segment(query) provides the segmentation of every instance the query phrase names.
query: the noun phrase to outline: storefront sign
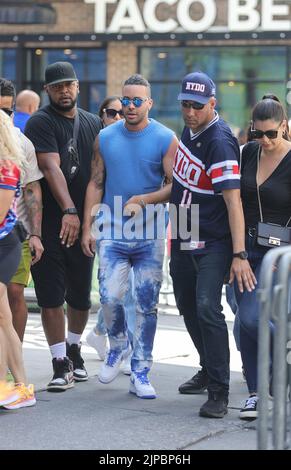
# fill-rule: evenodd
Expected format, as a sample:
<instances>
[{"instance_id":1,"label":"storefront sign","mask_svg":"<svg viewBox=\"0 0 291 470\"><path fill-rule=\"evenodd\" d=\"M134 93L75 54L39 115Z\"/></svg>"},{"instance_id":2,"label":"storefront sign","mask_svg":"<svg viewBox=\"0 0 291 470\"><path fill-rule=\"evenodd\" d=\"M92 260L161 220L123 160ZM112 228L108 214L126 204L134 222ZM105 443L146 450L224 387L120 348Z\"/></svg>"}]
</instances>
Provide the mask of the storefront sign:
<instances>
[{"instance_id":1,"label":"storefront sign","mask_svg":"<svg viewBox=\"0 0 291 470\"><path fill-rule=\"evenodd\" d=\"M277 0L227 0L227 16L225 26L214 26L219 6L219 0L145 0L141 8L136 0L83 0L87 3L95 3L95 33L112 33L127 32L138 33L155 32L159 33L180 32L190 32L215 31L222 30L230 32L235 31L291 31L291 7L290 2L281 2ZM157 16L158 7L163 8L168 12L171 5L176 9L176 18L169 16L160 20ZM203 11L202 17L195 19L190 15L190 7L195 4L199 4ZM107 9L110 4L117 4L109 24L107 24Z\"/></svg>"}]
</instances>

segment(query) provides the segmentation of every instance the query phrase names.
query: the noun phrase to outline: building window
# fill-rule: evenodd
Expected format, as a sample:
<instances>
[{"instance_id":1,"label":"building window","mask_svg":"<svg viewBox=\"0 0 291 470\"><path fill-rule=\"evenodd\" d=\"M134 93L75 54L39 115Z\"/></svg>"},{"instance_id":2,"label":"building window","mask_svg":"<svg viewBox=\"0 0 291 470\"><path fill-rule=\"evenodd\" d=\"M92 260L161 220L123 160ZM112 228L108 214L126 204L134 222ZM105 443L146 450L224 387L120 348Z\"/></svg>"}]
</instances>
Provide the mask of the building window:
<instances>
[{"instance_id":1,"label":"building window","mask_svg":"<svg viewBox=\"0 0 291 470\"><path fill-rule=\"evenodd\" d=\"M190 72L200 70L208 74L215 81L217 88L217 109L220 114L229 124L235 133L240 129L248 126L253 105L266 93L272 93L277 95L283 104L289 108L286 99L286 82L291 79L288 75L288 47L247 47L201 47L154 48L146 47L140 49L140 71L150 82L152 86L152 95L155 102L152 112L152 116L160 120L180 134L183 127L177 96L180 90L180 84L183 76Z\"/></svg>"},{"instance_id":2,"label":"building window","mask_svg":"<svg viewBox=\"0 0 291 470\"><path fill-rule=\"evenodd\" d=\"M10 80L15 80L16 76L16 49L12 49L6 48L8 49L0 49L0 76Z\"/></svg>"},{"instance_id":3,"label":"building window","mask_svg":"<svg viewBox=\"0 0 291 470\"><path fill-rule=\"evenodd\" d=\"M45 69L48 64L58 61L66 61L71 62L75 70L80 83L80 92L78 104L81 107L90 112L96 113L106 93L106 49L74 49L69 47L65 49L30 49L26 51L26 79L24 85L25 88L30 88L39 93L42 97L42 104L47 103L46 95L43 90Z\"/></svg>"}]
</instances>

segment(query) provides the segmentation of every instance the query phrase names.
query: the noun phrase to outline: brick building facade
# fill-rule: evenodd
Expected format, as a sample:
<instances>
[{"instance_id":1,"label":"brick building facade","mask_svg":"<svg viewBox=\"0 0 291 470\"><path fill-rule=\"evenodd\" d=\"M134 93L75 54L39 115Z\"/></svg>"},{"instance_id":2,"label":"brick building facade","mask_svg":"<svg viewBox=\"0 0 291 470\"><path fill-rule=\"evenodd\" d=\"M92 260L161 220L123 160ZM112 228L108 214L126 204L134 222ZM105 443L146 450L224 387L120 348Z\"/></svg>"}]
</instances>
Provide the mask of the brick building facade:
<instances>
[{"instance_id":1,"label":"brick building facade","mask_svg":"<svg viewBox=\"0 0 291 470\"><path fill-rule=\"evenodd\" d=\"M155 116L179 130L176 96L180 81L184 74L194 69L203 69L213 77L217 84L219 106L222 112L235 128L245 126L251 105L263 94L270 91L279 94L291 115L291 0L258 0L254 9L250 0L167 0L161 1L151 0L0 0L0 75L14 80L18 90L28 86L41 93L44 68L48 63L57 60L69 60L75 65L81 84L81 106L96 112L101 99L107 94L119 94L124 80L134 72L141 72L151 81L156 105Z\"/></svg>"}]
</instances>

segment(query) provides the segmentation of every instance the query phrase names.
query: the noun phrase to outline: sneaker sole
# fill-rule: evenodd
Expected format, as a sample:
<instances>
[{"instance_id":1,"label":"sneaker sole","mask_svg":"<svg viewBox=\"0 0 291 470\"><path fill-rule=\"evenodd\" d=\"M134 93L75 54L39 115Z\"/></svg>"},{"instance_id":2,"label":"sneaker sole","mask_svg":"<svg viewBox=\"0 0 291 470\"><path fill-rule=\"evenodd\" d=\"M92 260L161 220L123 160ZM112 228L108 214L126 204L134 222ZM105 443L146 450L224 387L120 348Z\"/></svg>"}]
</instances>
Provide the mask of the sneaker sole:
<instances>
[{"instance_id":1,"label":"sneaker sole","mask_svg":"<svg viewBox=\"0 0 291 470\"><path fill-rule=\"evenodd\" d=\"M258 412L256 411L250 411L246 412L241 412L239 416L240 419L245 420L249 420L256 419L258 416Z\"/></svg>"},{"instance_id":2,"label":"sneaker sole","mask_svg":"<svg viewBox=\"0 0 291 470\"><path fill-rule=\"evenodd\" d=\"M71 384L61 385L48 385L47 387L47 391L50 392L63 392L70 388L74 387L74 383L69 383Z\"/></svg>"},{"instance_id":3,"label":"sneaker sole","mask_svg":"<svg viewBox=\"0 0 291 470\"><path fill-rule=\"evenodd\" d=\"M140 395L135 391L128 390L130 391L128 392L134 395L139 398L144 399L154 399L158 396L154 395L150 395L144 396L145 395Z\"/></svg>"},{"instance_id":4,"label":"sneaker sole","mask_svg":"<svg viewBox=\"0 0 291 470\"><path fill-rule=\"evenodd\" d=\"M228 412L228 410L225 411L221 413L209 413L202 410L202 412L200 409L199 416L203 417L212 418L223 418Z\"/></svg>"},{"instance_id":5,"label":"sneaker sole","mask_svg":"<svg viewBox=\"0 0 291 470\"><path fill-rule=\"evenodd\" d=\"M77 375L73 375L74 381L77 382L81 382L88 381L89 377L87 376L82 377Z\"/></svg>"},{"instance_id":6,"label":"sneaker sole","mask_svg":"<svg viewBox=\"0 0 291 470\"><path fill-rule=\"evenodd\" d=\"M10 410L19 409L21 408L34 406L36 403L36 399L34 398L24 403L20 403L14 406L8 405L4 406L5 409Z\"/></svg>"},{"instance_id":7,"label":"sneaker sole","mask_svg":"<svg viewBox=\"0 0 291 470\"><path fill-rule=\"evenodd\" d=\"M129 393L133 394L139 398L144 399L155 399L157 397L156 394L148 395L142 395L138 394L138 392L136 390L134 385L132 384L130 384L130 386Z\"/></svg>"},{"instance_id":8,"label":"sneaker sole","mask_svg":"<svg viewBox=\"0 0 291 470\"><path fill-rule=\"evenodd\" d=\"M0 403L0 405L1 407L7 405L16 401L19 399L19 395L18 394L14 394L16 395L13 395L5 400L2 400Z\"/></svg>"}]
</instances>

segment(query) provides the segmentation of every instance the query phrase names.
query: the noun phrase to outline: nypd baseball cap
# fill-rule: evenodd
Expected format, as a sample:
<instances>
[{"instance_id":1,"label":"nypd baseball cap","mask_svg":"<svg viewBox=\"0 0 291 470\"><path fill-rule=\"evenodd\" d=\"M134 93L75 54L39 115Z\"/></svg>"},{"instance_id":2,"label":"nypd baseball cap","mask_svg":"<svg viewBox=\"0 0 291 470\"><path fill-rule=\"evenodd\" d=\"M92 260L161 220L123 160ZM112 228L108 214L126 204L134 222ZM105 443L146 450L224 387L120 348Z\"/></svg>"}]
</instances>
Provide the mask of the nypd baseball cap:
<instances>
[{"instance_id":1,"label":"nypd baseball cap","mask_svg":"<svg viewBox=\"0 0 291 470\"><path fill-rule=\"evenodd\" d=\"M205 104L209 101L210 97L215 96L216 89L214 83L207 74L200 71L197 72L189 73L184 78L182 82L182 87L181 92L178 96L178 100L190 100Z\"/></svg>"},{"instance_id":2,"label":"nypd baseball cap","mask_svg":"<svg viewBox=\"0 0 291 470\"><path fill-rule=\"evenodd\" d=\"M76 81L77 77L74 69L71 63L67 62L56 62L47 66L45 73L45 85L51 85L56 84L61 82Z\"/></svg>"}]
</instances>

